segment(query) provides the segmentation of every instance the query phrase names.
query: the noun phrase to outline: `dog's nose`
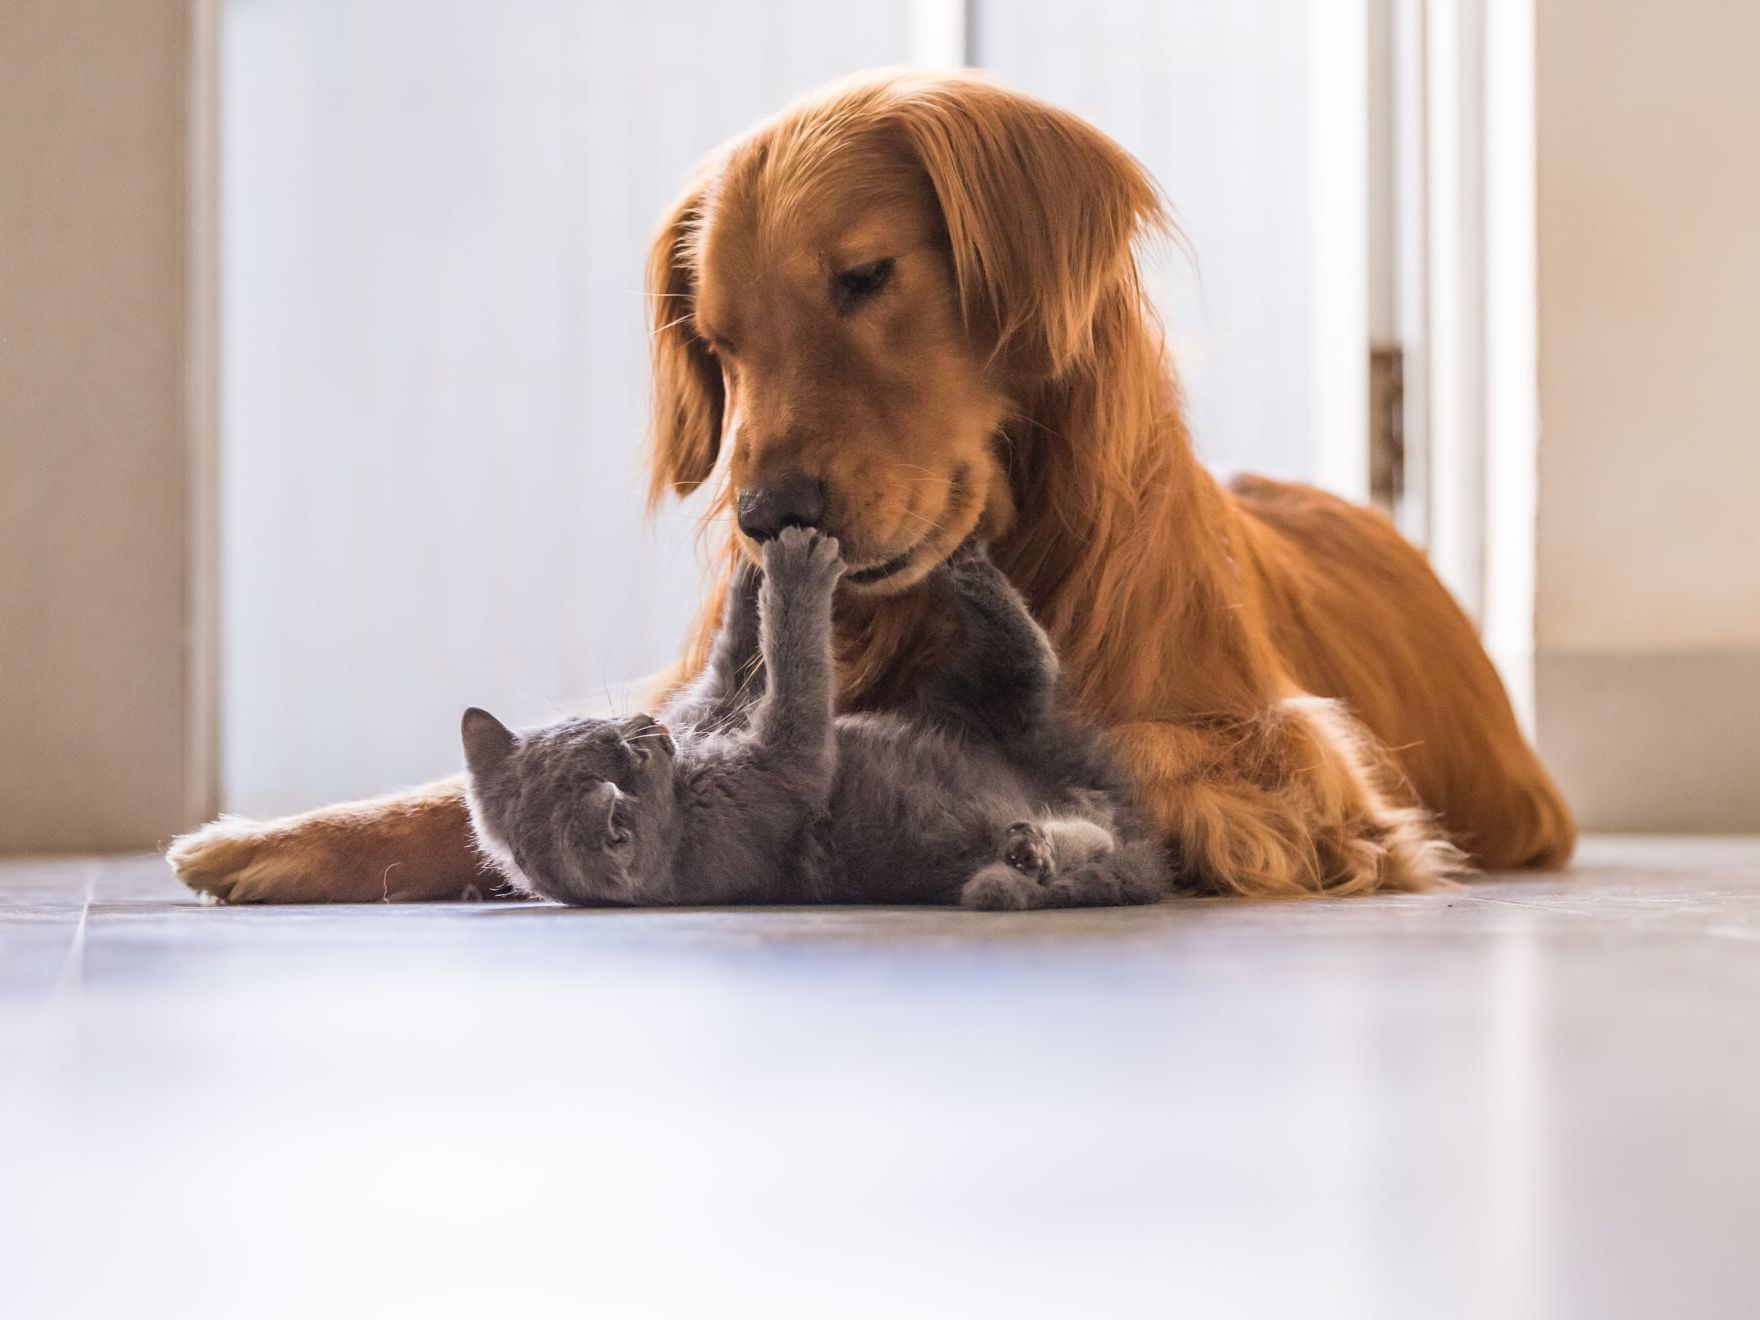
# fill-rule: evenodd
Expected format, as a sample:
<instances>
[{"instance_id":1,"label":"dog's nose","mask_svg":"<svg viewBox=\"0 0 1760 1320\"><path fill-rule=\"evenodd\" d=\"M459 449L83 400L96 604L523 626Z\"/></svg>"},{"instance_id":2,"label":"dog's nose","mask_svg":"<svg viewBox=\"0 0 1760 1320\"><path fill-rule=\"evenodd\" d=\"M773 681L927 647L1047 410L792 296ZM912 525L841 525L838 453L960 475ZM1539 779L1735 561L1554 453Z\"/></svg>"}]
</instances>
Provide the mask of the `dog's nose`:
<instances>
[{"instance_id":1,"label":"dog's nose","mask_svg":"<svg viewBox=\"0 0 1760 1320\"><path fill-rule=\"evenodd\" d=\"M794 526L820 528L825 512L825 490L822 482L806 473L795 472L742 491L737 502L737 520L741 531L753 540L764 541L775 538L784 528Z\"/></svg>"}]
</instances>

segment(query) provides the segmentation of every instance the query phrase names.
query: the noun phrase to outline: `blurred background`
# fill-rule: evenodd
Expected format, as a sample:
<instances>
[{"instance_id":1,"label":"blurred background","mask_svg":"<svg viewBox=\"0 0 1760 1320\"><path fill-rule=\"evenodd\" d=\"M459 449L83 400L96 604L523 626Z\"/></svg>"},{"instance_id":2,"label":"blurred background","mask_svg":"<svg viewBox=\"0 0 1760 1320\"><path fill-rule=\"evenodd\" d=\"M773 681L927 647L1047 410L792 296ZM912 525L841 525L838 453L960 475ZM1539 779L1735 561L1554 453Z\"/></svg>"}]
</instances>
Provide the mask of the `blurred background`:
<instances>
[{"instance_id":1,"label":"blurred background","mask_svg":"<svg viewBox=\"0 0 1760 1320\"><path fill-rule=\"evenodd\" d=\"M1187 388L1199 447L1211 466L1313 481L1383 507L1428 553L1483 629L1523 714L1591 829L1760 829L1760 465L1748 387L1760 340L1750 309L1760 285L1756 8L1741 0L1657 6L1632 0L923 0L600 3L589 0L167 0L121 8L91 0L11 0L0 17L0 532L0 851L147 847L221 809L265 816L421 780L455 768L457 712L475 702L522 723L616 695L674 656L699 593L698 508L676 504L644 517L641 454L647 387L642 267L652 223L702 152L824 81L877 64L973 65L1088 116L1140 156L1166 189L1188 246L1145 254Z\"/></svg>"}]
</instances>

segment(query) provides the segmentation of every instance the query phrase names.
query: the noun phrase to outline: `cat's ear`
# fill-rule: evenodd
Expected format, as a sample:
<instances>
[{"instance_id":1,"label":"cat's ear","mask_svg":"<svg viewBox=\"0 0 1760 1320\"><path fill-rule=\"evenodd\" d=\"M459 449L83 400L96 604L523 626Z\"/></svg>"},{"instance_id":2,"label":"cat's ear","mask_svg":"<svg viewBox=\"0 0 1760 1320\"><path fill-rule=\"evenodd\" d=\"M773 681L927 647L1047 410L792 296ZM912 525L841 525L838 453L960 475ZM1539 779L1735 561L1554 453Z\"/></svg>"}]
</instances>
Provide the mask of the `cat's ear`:
<instances>
[{"instance_id":1,"label":"cat's ear","mask_svg":"<svg viewBox=\"0 0 1760 1320\"><path fill-rule=\"evenodd\" d=\"M499 767L511 754L515 745L515 738L512 732L490 713L480 708L470 707L464 713L461 724L461 733L467 767L473 776L482 777Z\"/></svg>"},{"instance_id":2,"label":"cat's ear","mask_svg":"<svg viewBox=\"0 0 1760 1320\"><path fill-rule=\"evenodd\" d=\"M583 817L589 826L594 837L613 847L621 847L631 842L629 833L615 821L615 808L623 794L615 784L607 781L598 784L587 793L582 807Z\"/></svg>"}]
</instances>

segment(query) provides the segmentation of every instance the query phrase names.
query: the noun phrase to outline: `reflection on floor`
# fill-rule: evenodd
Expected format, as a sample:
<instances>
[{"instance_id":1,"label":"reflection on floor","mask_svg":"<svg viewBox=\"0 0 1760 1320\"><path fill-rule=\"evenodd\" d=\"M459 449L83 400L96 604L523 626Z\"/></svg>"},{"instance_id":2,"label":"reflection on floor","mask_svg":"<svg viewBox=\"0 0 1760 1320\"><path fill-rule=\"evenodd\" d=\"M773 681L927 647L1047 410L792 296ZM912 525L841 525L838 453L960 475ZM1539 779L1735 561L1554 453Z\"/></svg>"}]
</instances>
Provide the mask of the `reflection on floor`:
<instances>
[{"instance_id":1,"label":"reflection on floor","mask_svg":"<svg viewBox=\"0 0 1760 1320\"><path fill-rule=\"evenodd\" d=\"M1760 841L1591 840L1571 875L1488 879L1448 895L1272 905L1170 901L1157 909L1000 915L897 909L583 912L530 904L226 910L192 903L154 859L24 862L0 867L0 1288L7 1315L807 1315L1734 1316L1760 1311Z\"/></svg>"}]
</instances>

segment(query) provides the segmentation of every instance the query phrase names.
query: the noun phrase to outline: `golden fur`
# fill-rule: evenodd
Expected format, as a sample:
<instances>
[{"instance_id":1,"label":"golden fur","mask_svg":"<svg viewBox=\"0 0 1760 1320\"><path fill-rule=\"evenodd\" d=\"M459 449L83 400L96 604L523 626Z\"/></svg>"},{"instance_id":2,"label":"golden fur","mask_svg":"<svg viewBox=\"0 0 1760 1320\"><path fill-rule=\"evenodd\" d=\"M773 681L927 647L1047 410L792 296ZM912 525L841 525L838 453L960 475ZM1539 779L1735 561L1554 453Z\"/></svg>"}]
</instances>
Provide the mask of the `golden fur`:
<instances>
[{"instance_id":1,"label":"golden fur","mask_svg":"<svg viewBox=\"0 0 1760 1320\"><path fill-rule=\"evenodd\" d=\"M1155 187L1131 156L1080 119L972 76L891 72L828 88L710 155L664 223L652 253L655 498L717 481L722 502L784 474L810 473L827 491L826 521L855 567L903 564L885 580L843 592L839 619L845 702L891 702L934 660L938 621L913 586L969 534L984 535L1058 644L1074 703L1110 729L1192 890L1290 896L1426 886L1461 864L1456 845L1487 867L1561 864L1575 841L1569 810L1525 741L1473 628L1419 554L1379 515L1306 487L1248 478L1225 490L1196 462L1161 335L1139 287L1134 245L1164 223ZM410 896L449 896L477 879L452 782L404 796L257 826L213 826L176 844L172 858L194 886L234 899L380 898L383 867L408 867ZM826 294L837 273L888 257L896 266L872 305L839 309ZM720 605L715 591L680 674L697 665Z\"/></svg>"}]
</instances>

